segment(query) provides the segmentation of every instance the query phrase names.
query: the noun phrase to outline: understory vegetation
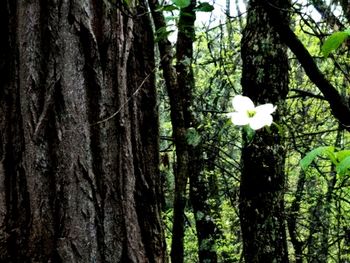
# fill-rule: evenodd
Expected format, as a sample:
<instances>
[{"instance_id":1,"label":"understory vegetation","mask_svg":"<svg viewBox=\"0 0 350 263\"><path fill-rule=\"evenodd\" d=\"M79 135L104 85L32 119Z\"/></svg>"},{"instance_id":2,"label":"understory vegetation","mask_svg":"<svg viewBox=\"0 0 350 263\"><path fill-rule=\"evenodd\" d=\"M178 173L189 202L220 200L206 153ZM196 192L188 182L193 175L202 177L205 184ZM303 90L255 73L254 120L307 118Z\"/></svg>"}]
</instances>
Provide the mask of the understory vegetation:
<instances>
[{"instance_id":1,"label":"understory vegetation","mask_svg":"<svg viewBox=\"0 0 350 263\"><path fill-rule=\"evenodd\" d=\"M186 135L187 143L195 146L200 145L200 154L202 158L200 175L204 182L205 191L208 195L205 201L210 208L209 213L193 212L190 196L191 184L191 178L187 179L185 217L184 262L212 262L199 260L198 253L206 244L198 247L196 219L203 218L213 222L215 226L214 234L215 246L211 247L217 255L217 262L244 262L243 244L239 213L239 198L242 167L241 158L242 149L246 144L244 138L245 128L234 126L226 114L233 111L231 101L234 96L243 94L241 82L242 73L241 46L242 34L248 14L236 0L226 4L230 9L219 18L196 24L195 31L193 57L187 61L193 69L195 84L192 94L191 112L197 121L197 125ZM306 73L296 54L288 49L289 79L289 90L285 100L277 103L279 118L277 126L285 153L283 170L277 175L284 177L283 197L284 201L283 214L288 252L289 262L348 262L350 258L350 184L348 171L341 174L324 152L316 154L304 170L299 163L311 150L324 146L331 146L338 151L349 149L350 138L348 130L333 114L328 102L327 94L323 94ZM349 49L347 40L343 43L326 58L320 48L331 34L347 27L349 14L338 1L294 1L290 9L290 27L304 46L323 75L349 105ZM169 254L172 240L173 201L175 188L174 170L176 165L176 148L173 140L170 107L164 82L160 74L158 80L159 103L161 126L161 170L164 192L163 213ZM173 21L177 13L164 12ZM264 68L268 75L270 68ZM203 14L196 12L197 18ZM260 171L256 170L257 177Z\"/></svg>"}]
</instances>

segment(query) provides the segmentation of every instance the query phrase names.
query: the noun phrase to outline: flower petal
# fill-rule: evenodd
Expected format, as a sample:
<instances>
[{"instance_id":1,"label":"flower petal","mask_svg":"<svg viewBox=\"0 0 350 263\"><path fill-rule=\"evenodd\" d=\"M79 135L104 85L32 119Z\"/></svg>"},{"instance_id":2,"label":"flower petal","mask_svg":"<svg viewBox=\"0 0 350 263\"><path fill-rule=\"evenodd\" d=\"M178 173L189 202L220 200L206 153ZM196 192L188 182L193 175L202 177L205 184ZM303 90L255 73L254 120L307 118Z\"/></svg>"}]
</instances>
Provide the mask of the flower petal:
<instances>
[{"instance_id":1,"label":"flower petal","mask_svg":"<svg viewBox=\"0 0 350 263\"><path fill-rule=\"evenodd\" d=\"M240 112L231 112L233 113L228 113L227 116L231 118L231 120L234 125L240 125L238 126L246 125L248 124L250 119L249 118L247 114Z\"/></svg>"},{"instance_id":2,"label":"flower petal","mask_svg":"<svg viewBox=\"0 0 350 263\"><path fill-rule=\"evenodd\" d=\"M270 103L268 103L266 104L260 105L255 108L255 110L257 114L261 113L266 114L271 114L275 111L277 107Z\"/></svg>"},{"instance_id":3,"label":"flower petal","mask_svg":"<svg viewBox=\"0 0 350 263\"><path fill-rule=\"evenodd\" d=\"M254 104L251 100L251 99L245 96L240 95L236 95L232 100L232 104L235 111L241 112L245 111L245 112L249 110L253 110L255 107L254 108Z\"/></svg>"},{"instance_id":4,"label":"flower petal","mask_svg":"<svg viewBox=\"0 0 350 263\"><path fill-rule=\"evenodd\" d=\"M273 120L272 116L269 114L257 113L254 117L250 119L249 124L252 129L257 130L262 128L265 126L269 126L272 124Z\"/></svg>"}]
</instances>

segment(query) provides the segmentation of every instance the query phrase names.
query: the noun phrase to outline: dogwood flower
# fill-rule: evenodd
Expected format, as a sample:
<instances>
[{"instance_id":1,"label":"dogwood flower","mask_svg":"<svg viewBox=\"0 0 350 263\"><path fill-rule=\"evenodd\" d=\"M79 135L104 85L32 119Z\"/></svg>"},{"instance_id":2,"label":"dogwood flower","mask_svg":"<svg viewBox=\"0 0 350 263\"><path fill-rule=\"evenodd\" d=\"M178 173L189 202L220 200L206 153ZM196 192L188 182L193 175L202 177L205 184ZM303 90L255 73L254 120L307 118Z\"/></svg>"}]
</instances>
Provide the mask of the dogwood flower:
<instances>
[{"instance_id":1,"label":"dogwood flower","mask_svg":"<svg viewBox=\"0 0 350 263\"><path fill-rule=\"evenodd\" d=\"M245 96L238 95L233 98L232 103L235 112L228 113L227 116L231 119L233 124L240 126L249 125L253 130L257 130L262 128L265 126L269 126L273 123L272 113L276 110L276 106L270 103L265 104L255 107L255 106L251 99Z\"/></svg>"}]
</instances>

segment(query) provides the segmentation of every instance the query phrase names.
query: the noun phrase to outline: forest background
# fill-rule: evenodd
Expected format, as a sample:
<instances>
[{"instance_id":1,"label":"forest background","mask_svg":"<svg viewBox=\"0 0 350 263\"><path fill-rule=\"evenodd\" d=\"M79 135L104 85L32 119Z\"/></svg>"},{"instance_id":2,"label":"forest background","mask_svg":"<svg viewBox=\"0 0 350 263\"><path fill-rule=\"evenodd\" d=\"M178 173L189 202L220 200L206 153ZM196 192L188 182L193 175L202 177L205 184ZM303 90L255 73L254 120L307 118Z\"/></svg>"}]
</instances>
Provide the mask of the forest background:
<instances>
[{"instance_id":1,"label":"forest background","mask_svg":"<svg viewBox=\"0 0 350 263\"><path fill-rule=\"evenodd\" d=\"M282 103L278 105L281 117L278 127L283 134L284 158L285 165L280 173L284 175L286 179L283 190L285 205L282 213L286 223L289 260L293 262L344 262L348 261L348 231L346 225L348 209L346 175L337 173L336 165L326 158L312 163L312 167L306 171L301 168L300 161L312 149L322 146L326 146L315 151L307 162L313 161L316 155L327 156L326 150L330 145L339 150L347 148L347 132L333 115L327 103L327 97L302 67L309 67L298 60L304 54L296 53L288 51L289 71L288 93ZM227 1L225 5L213 5L225 15L225 19L217 13L209 17L215 21L214 25L204 19L202 13L196 13L200 20L197 24L192 64L196 86L193 93L193 102L194 112L200 123L195 132L188 133L188 141L196 143L203 143L204 166L202 173L207 189L210 219L214 221L216 228L212 235L216 239L214 248L207 246L218 254L218 262L243 262L243 248L239 212L239 196L242 167L241 156L244 145L240 134L241 130L228 123L224 113L232 111L231 100L237 94L247 93L242 85L242 72L241 43L245 25L247 17L247 3ZM343 44L342 49L327 58L322 51L322 46L329 35L346 28L347 20L344 2L330 1L294 1L292 5L290 26L324 76L338 91L343 99L347 97L347 45ZM186 211L185 262L206 262L198 259L198 241L194 235L198 229L197 220L208 215L200 213L193 215L193 209ZM172 209L165 211L168 233L168 243L171 243ZM161 127L161 134L171 134L171 124L169 116ZM266 74L274 74L272 66L262 63ZM166 189L174 187L174 180L166 176ZM174 160L174 156L165 151L162 158ZM174 193L170 190L166 203L170 204ZM162 149L169 149L169 141L165 140L162 144ZM257 260L251 259L246 262L273 262ZM166 164L161 171L170 173ZM264 44L264 40L259 39L257 46ZM251 172L261 176L258 169ZM266 242L267 235L262 237L262 242ZM280 259L276 262L288 262ZM265 99L261 102L272 102ZM161 104L165 109L167 104ZM266 202L267 209L271 208Z\"/></svg>"}]
</instances>

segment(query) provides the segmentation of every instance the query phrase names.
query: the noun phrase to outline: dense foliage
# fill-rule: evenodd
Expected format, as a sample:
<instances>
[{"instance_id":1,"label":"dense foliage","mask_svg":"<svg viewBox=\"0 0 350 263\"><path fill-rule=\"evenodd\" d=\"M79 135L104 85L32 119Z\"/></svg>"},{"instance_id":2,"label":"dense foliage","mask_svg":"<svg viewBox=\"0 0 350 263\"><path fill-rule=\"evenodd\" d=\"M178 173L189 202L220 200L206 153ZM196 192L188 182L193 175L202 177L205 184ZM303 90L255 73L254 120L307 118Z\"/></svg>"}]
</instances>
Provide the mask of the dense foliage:
<instances>
[{"instance_id":1,"label":"dense foliage","mask_svg":"<svg viewBox=\"0 0 350 263\"><path fill-rule=\"evenodd\" d=\"M281 109L282 121L278 124L279 131L284 139L284 146L286 150L284 175L287 179L284 196L289 258L291 262L347 262L350 258L349 244L350 240L350 208L348 160L350 138L348 132L332 114L327 99L310 80L294 53L289 52L290 77L289 92L285 105ZM235 95L242 94L241 80L242 64L240 54L240 42L245 21L246 13L227 11L220 19L196 26L195 51L191 61L196 83L192 108L199 125L188 133L188 143L202 143L204 165L200 175L207 180L210 195L207 201L210 205L212 212L209 220L213 220L217 228L216 250L219 262L243 262L242 241L239 218L238 201L241 167L240 160L242 145L241 128L233 126L225 113L232 111L231 100ZM332 84L343 98L347 99L349 91L349 57L346 27L349 23L346 3L335 1L296 1L291 8L292 17L290 26L308 51L326 79ZM169 118L169 108L162 81L159 80L159 97L161 113L161 140L162 172L164 179L164 191L165 197L164 218L168 230L172 228L172 200L174 188L174 182L172 169L176 162L174 145L172 141L171 122ZM198 262L194 217L191 211L191 203L188 202L186 209L185 262ZM238 10L243 8L237 1L230 8ZM171 233L167 231L168 243L171 243ZM327 42L323 44L328 36L334 33Z\"/></svg>"}]
</instances>

